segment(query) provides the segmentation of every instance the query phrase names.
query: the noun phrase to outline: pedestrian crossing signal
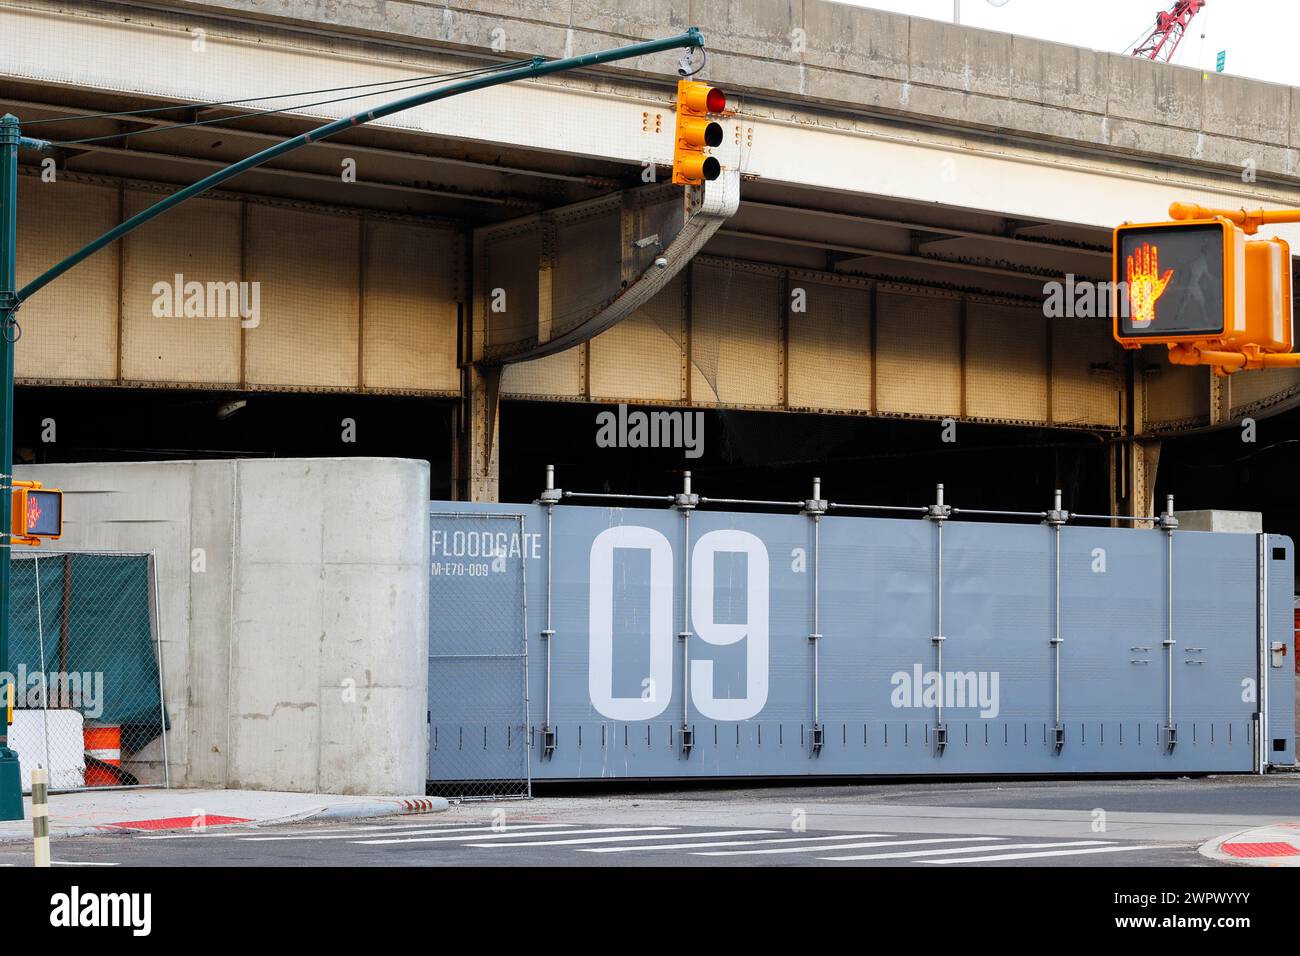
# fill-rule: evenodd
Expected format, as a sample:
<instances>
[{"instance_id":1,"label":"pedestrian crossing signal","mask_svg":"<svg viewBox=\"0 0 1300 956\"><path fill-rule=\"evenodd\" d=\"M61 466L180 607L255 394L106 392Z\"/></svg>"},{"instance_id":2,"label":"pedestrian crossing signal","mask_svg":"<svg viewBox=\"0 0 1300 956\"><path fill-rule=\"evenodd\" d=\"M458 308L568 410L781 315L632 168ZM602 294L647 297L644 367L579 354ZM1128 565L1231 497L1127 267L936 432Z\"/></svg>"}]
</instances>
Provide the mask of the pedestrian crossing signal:
<instances>
[{"instance_id":1,"label":"pedestrian crossing signal","mask_svg":"<svg viewBox=\"0 0 1300 956\"><path fill-rule=\"evenodd\" d=\"M1127 291L1127 309L1122 299L1114 313L1116 339L1130 349L1154 342L1192 342L1223 338L1239 311L1244 313L1244 286L1236 280L1244 272L1245 238L1229 223L1212 221L1196 223L1169 223L1119 227L1115 232L1114 278L1117 292Z\"/></svg>"},{"instance_id":2,"label":"pedestrian crossing signal","mask_svg":"<svg viewBox=\"0 0 1300 956\"><path fill-rule=\"evenodd\" d=\"M11 538L15 542L39 547L42 539L57 540L62 535L63 511L62 504L63 494L61 490L44 488L40 482L14 481L11 495Z\"/></svg>"},{"instance_id":3,"label":"pedestrian crossing signal","mask_svg":"<svg viewBox=\"0 0 1300 956\"><path fill-rule=\"evenodd\" d=\"M1232 212L1228 214L1176 203L1170 211L1177 221L1119 226L1114 232L1112 317L1114 338L1127 349L1159 344L1169 347L1171 364L1211 366L1223 374L1245 369L1300 365L1300 355L1293 354L1291 247L1281 238L1248 239L1264 221L1282 221L1283 214Z\"/></svg>"}]
</instances>

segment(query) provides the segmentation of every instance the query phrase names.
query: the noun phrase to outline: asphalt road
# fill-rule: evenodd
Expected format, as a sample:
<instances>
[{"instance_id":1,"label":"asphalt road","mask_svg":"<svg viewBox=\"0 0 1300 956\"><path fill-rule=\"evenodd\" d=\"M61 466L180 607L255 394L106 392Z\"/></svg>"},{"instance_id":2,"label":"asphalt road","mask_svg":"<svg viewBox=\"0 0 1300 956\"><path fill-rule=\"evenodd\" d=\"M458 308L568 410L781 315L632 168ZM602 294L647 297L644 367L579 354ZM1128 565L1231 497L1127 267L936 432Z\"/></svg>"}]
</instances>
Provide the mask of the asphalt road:
<instances>
[{"instance_id":1,"label":"asphalt road","mask_svg":"<svg viewBox=\"0 0 1300 956\"><path fill-rule=\"evenodd\" d=\"M211 829L203 833L116 833L53 841L52 856L57 865L104 866L739 866L900 866L939 869L990 866L1087 866L1130 867L1215 865L1196 851L1203 841L1253 826L1300 820L1299 774L1264 778L1236 777L1150 781L1040 781L1021 783L937 783L800 786L540 797L532 801L462 804L445 813L398 819ZM0 866L29 866L30 846L0 846Z\"/></svg>"}]
</instances>

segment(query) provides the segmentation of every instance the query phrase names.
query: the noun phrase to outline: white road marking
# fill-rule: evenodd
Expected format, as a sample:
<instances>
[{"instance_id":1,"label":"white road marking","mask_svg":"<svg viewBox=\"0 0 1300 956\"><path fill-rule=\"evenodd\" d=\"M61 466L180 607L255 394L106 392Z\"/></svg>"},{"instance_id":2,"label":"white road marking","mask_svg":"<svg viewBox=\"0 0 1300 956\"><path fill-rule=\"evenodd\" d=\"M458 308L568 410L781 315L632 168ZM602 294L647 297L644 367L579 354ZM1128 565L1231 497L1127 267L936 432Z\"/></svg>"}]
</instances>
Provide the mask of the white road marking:
<instances>
[{"instance_id":1,"label":"white road marking","mask_svg":"<svg viewBox=\"0 0 1300 956\"><path fill-rule=\"evenodd\" d=\"M1086 849L1064 850L1011 854L982 857L958 858L923 861L935 865L1024 859L1066 856L1087 854L1121 852L1142 850L1161 849L1159 845L1143 845L1139 846L1114 846Z\"/></svg>"},{"instance_id":2,"label":"white road marking","mask_svg":"<svg viewBox=\"0 0 1300 956\"><path fill-rule=\"evenodd\" d=\"M671 844L640 846L585 848L579 852L600 853L610 853L655 850L676 850L734 846L762 845L867 838L889 836L891 834L871 833L841 834L830 836L760 840L742 840L709 842L694 844ZM705 834L683 834L684 838L694 836L701 836Z\"/></svg>"},{"instance_id":3,"label":"white road marking","mask_svg":"<svg viewBox=\"0 0 1300 956\"><path fill-rule=\"evenodd\" d=\"M158 834L140 834L137 839L156 840L211 838L241 838L253 835L257 830L313 822L310 818L299 821L287 821L281 824L264 824L260 827L222 825L221 829L208 832L185 832ZM412 821L408 823L384 825L352 825L339 829L330 829L332 834L354 833L359 834L388 831L407 831L438 832L469 828L476 825L481 826L486 824L462 823L432 824ZM516 824L515 826L569 826L573 824ZM329 821L316 821L324 824Z\"/></svg>"},{"instance_id":4,"label":"white road marking","mask_svg":"<svg viewBox=\"0 0 1300 956\"><path fill-rule=\"evenodd\" d=\"M711 851L695 854L709 856L749 855L806 852L824 852L836 850L867 848L885 846L901 846L921 844L964 842L982 842L1004 840L1006 837L951 837L949 838L930 838L926 839L852 843L834 846L815 846L749 850L731 850Z\"/></svg>"},{"instance_id":5,"label":"white road marking","mask_svg":"<svg viewBox=\"0 0 1300 956\"><path fill-rule=\"evenodd\" d=\"M583 837L579 838L541 841L515 842L508 844L486 844L468 843L467 846L483 848L503 848L571 845L586 843L599 843L629 841L648 839L691 839L697 837L732 836L778 833L782 831L766 829L757 829L753 830L737 830L676 834L665 836L655 833L632 836L600 837Z\"/></svg>"},{"instance_id":6,"label":"white road marking","mask_svg":"<svg viewBox=\"0 0 1300 956\"><path fill-rule=\"evenodd\" d=\"M516 837L565 836L583 834L628 833L671 830L676 828L668 826L653 826L649 827L613 827L579 831L572 830L564 831L521 833L503 831L489 834L479 837L466 837L462 835L381 839L373 840L353 840L354 843L369 845L384 845L414 843L448 842L453 841L467 843L472 839L491 840ZM517 827L510 829L515 830L522 829Z\"/></svg>"},{"instance_id":7,"label":"white road marking","mask_svg":"<svg viewBox=\"0 0 1300 956\"><path fill-rule=\"evenodd\" d=\"M1044 849L1062 847L1076 847L1109 844L1113 841L1071 841L1067 842L1043 843L998 844L984 847L974 847L957 849L950 847L939 849L891 852L871 854L820 858L837 861L856 860L887 859L950 855L955 852L997 852L1014 849Z\"/></svg>"},{"instance_id":8,"label":"white road marking","mask_svg":"<svg viewBox=\"0 0 1300 956\"><path fill-rule=\"evenodd\" d=\"M104 866L108 867L119 866L121 863L113 862L81 862L54 860L50 860L50 865L77 866Z\"/></svg>"},{"instance_id":9,"label":"white road marking","mask_svg":"<svg viewBox=\"0 0 1300 956\"><path fill-rule=\"evenodd\" d=\"M557 826L572 826L564 824L518 824L502 828L489 825L466 827L458 827L453 830L442 828L437 829L417 828L399 831L407 835L427 836L453 834L449 839L460 839L459 834L464 834L473 839L476 834L493 832L500 833L522 830L551 829ZM393 830L387 829L383 831L366 830L341 833L334 831L328 833L314 834L263 836L243 835L245 842L270 842L304 840L354 840L380 832L387 837L395 835Z\"/></svg>"}]
</instances>

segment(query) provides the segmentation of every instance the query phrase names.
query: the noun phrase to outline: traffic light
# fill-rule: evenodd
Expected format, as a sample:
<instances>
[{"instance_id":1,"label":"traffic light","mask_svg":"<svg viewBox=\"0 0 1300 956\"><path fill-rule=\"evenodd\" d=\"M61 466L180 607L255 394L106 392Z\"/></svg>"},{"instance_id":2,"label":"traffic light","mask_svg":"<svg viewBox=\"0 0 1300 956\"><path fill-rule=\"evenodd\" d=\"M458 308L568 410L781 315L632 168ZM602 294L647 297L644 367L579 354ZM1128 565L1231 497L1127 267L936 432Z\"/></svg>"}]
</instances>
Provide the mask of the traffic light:
<instances>
[{"instance_id":1,"label":"traffic light","mask_svg":"<svg viewBox=\"0 0 1300 956\"><path fill-rule=\"evenodd\" d=\"M11 515L11 535L14 542L37 546L45 539L56 540L61 536L63 515L62 502L63 494L61 490L43 488L40 482L15 481L12 488Z\"/></svg>"},{"instance_id":2,"label":"traffic light","mask_svg":"<svg viewBox=\"0 0 1300 956\"><path fill-rule=\"evenodd\" d=\"M1171 363L1211 365L1221 372L1295 364L1300 356L1281 357L1292 349L1291 259L1289 245L1282 239L1248 239L1259 225L1246 219L1241 226L1232 219L1198 207L1175 204L1170 211L1178 221L1120 226L1114 231L1112 313L1114 338L1127 349L1162 343L1170 348Z\"/></svg>"},{"instance_id":3,"label":"traffic light","mask_svg":"<svg viewBox=\"0 0 1300 956\"><path fill-rule=\"evenodd\" d=\"M701 82L681 80L678 84L674 154L672 182L679 185L701 185L705 182L716 180L721 173L721 165L716 158L707 154L706 150L721 145L724 134L722 126L710 116L726 113L726 95L722 90Z\"/></svg>"}]
</instances>

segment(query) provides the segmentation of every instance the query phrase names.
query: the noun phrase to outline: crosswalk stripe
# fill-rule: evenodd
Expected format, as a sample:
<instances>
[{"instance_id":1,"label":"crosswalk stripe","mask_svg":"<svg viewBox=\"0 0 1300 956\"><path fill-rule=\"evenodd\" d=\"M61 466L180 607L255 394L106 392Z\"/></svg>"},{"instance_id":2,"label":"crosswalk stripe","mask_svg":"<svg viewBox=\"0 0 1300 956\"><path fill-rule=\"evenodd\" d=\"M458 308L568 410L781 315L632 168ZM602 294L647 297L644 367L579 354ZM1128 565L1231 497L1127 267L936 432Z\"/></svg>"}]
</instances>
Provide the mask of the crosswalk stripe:
<instances>
[{"instance_id":1,"label":"crosswalk stripe","mask_svg":"<svg viewBox=\"0 0 1300 956\"><path fill-rule=\"evenodd\" d=\"M631 836L599 837L584 837L573 839L566 839L539 841L513 842L509 844L489 844L467 843L467 846L482 848L504 848L572 845L586 843L600 843L630 841L646 839L690 839L698 837L729 836L776 833L781 831L766 829L755 829L676 834L665 836L656 833Z\"/></svg>"},{"instance_id":2,"label":"crosswalk stripe","mask_svg":"<svg viewBox=\"0 0 1300 956\"><path fill-rule=\"evenodd\" d=\"M820 859L840 861L905 858L914 857L950 855L955 852L996 852L1015 849L1043 849L1061 847L1076 847L1106 844L1111 841L1068 841L1070 842L1042 843L998 844L982 847L929 849L923 850L890 852L873 854L826 857Z\"/></svg>"},{"instance_id":3,"label":"crosswalk stripe","mask_svg":"<svg viewBox=\"0 0 1300 956\"><path fill-rule=\"evenodd\" d=\"M1156 849L1160 849L1159 845L1143 845L1139 846L1111 846L1085 849L1063 850L1010 854L981 857L957 858L923 861L935 865L968 863L1066 856L1101 853L1123 852Z\"/></svg>"},{"instance_id":4,"label":"crosswalk stripe","mask_svg":"<svg viewBox=\"0 0 1300 956\"><path fill-rule=\"evenodd\" d=\"M841 834L830 836L774 839L766 840L743 840L708 842L693 844L671 844L640 846L581 848L579 852L598 853L612 853L654 850L691 850L699 848L778 844L867 838L887 836L891 834L867 833L858 834ZM683 837L698 837L704 834L684 834Z\"/></svg>"},{"instance_id":5,"label":"crosswalk stripe","mask_svg":"<svg viewBox=\"0 0 1300 956\"><path fill-rule=\"evenodd\" d=\"M806 852L824 852L837 850L867 848L885 846L900 846L922 844L965 842L986 842L1006 839L1003 837L951 837L947 838L931 838L925 839L851 843L833 846L814 846L765 849L705 851L694 855L717 856L770 854Z\"/></svg>"},{"instance_id":6,"label":"crosswalk stripe","mask_svg":"<svg viewBox=\"0 0 1300 956\"><path fill-rule=\"evenodd\" d=\"M435 824L412 821L407 823L383 825L357 825L339 829L331 829L330 833L339 835L348 833L363 834L374 832L394 831L413 832L439 832L466 829L485 824L467 823L457 823ZM227 829L205 832L192 832L140 835L136 839L155 840L234 838L246 838L255 834L255 828L245 826L234 829ZM517 824L513 826L539 826L552 827L573 826L573 824L551 823L540 823L536 824ZM313 821L306 819L294 823L308 823Z\"/></svg>"},{"instance_id":7,"label":"crosswalk stripe","mask_svg":"<svg viewBox=\"0 0 1300 956\"><path fill-rule=\"evenodd\" d=\"M55 866L59 865L66 866L99 866L110 867L119 866L120 864L116 862L82 862L70 861L50 860L50 865Z\"/></svg>"},{"instance_id":8,"label":"crosswalk stripe","mask_svg":"<svg viewBox=\"0 0 1300 956\"><path fill-rule=\"evenodd\" d=\"M519 824L502 828L489 825L469 827L459 827L454 830L421 828L401 832L405 835L399 839L405 839L412 836L437 836L449 839L460 839L462 834L470 838L476 838L475 834L498 833L508 831L545 829L552 830L557 826L571 826L562 824L558 825L546 824ZM307 834L272 836L262 836L244 835L245 842L271 842L301 840L355 840L376 833L375 829L345 833L333 832L322 834ZM393 830L383 830L382 836L396 836ZM567 832L560 830L554 832Z\"/></svg>"},{"instance_id":9,"label":"crosswalk stripe","mask_svg":"<svg viewBox=\"0 0 1300 956\"><path fill-rule=\"evenodd\" d=\"M504 832L491 833L480 837L449 836L407 837L370 840L352 840L355 844L382 845L457 841L467 843L471 840L485 840L510 839L517 837L564 836L585 834L628 833L671 830L675 827L663 826L650 827L620 827L600 828L583 831L576 830L526 833ZM522 828L510 828L516 830Z\"/></svg>"}]
</instances>

